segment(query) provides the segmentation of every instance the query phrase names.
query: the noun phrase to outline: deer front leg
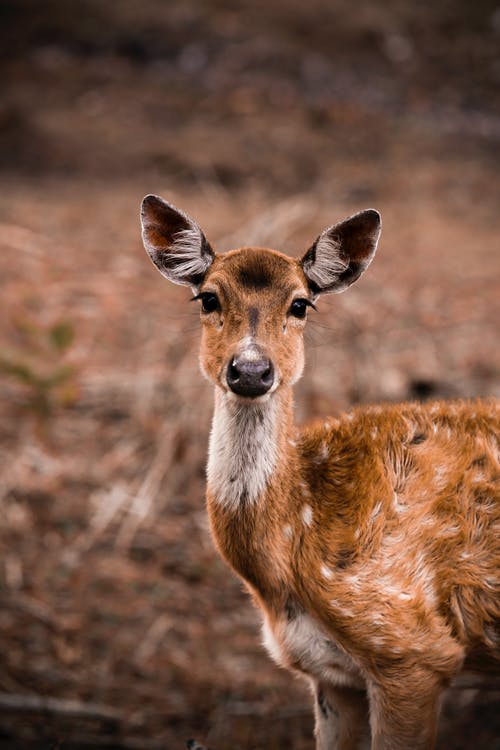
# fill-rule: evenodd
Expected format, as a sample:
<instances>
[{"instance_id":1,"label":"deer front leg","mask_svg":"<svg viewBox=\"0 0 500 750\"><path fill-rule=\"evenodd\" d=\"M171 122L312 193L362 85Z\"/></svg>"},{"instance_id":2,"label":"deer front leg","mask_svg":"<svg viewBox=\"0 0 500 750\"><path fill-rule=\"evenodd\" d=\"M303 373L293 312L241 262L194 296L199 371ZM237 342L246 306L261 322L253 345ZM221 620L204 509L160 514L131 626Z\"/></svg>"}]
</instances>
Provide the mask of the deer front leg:
<instances>
[{"instance_id":1,"label":"deer front leg","mask_svg":"<svg viewBox=\"0 0 500 750\"><path fill-rule=\"evenodd\" d=\"M432 750L435 746L435 739L441 699L444 687L440 679L434 674L416 668L411 675L392 676L390 681L369 686L370 716L372 735L372 750Z\"/></svg>"},{"instance_id":2,"label":"deer front leg","mask_svg":"<svg viewBox=\"0 0 500 750\"><path fill-rule=\"evenodd\" d=\"M365 691L352 688L335 686L324 682L319 682L315 687L316 696L315 707L315 724L316 750L367 750L370 746L369 713L367 697Z\"/></svg>"}]
</instances>

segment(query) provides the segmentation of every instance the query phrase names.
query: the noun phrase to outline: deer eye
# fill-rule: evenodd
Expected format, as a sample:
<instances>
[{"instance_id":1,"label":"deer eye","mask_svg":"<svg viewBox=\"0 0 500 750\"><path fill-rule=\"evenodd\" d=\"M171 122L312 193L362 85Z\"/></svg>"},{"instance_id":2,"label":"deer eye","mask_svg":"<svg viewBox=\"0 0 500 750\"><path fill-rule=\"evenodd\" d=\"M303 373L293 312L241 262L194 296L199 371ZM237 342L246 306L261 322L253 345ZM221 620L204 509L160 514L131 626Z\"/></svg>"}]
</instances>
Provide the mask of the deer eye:
<instances>
[{"instance_id":1,"label":"deer eye","mask_svg":"<svg viewBox=\"0 0 500 750\"><path fill-rule=\"evenodd\" d=\"M201 301L202 311L206 313L210 313L220 309L220 305L218 297L215 293L207 292L202 292L198 297Z\"/></svg>"},{"instance_id":2,"label":"deer eye","mask_svg":"<svg viewBox=\"0 0 500 750\"><path fill-rule=\"evenodd\" d=\"M289 313L298 318L305 318L306 314L307 307L312 304L308 300L304 299L297 299L292 302L289 311Z\"/></svg>"}]
</instances>

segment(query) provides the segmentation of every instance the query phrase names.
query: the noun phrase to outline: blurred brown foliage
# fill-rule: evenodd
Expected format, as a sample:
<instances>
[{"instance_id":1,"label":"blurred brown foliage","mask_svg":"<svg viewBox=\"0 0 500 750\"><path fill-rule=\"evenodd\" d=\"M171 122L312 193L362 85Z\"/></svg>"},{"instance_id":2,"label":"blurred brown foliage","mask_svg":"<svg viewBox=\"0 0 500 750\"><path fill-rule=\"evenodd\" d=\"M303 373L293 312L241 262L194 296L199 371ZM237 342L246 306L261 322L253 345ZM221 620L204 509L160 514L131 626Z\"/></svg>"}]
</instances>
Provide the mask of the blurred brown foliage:
<instances>
[{"instance_id":1,"label":"blurred brown foliage","mask_svg":"<svg viewBox=\"0 0 500 750\"><path fill-rule=\"evenodd\" d=\"M215 749L312 748L312 718L307 691L271 664L259 645L258 620L239 584L214 553L203 508L204 466L212 394L197 370L197 317L185 290L170 287L154 272L141 247L137 217L140 198L147 192L160 193L193 215L220 250L254 242L297 254L329 223L371 204L383 212L384 228L378 258L362 282L347 294L323 302L308 334L308 367L296 394L298 420L337 411L359 401L499 394L498 322L500 98L500 7L488 0L432 2L319 0L138 2L4 0L0 8L0 167L1 321L0 334L1 590L0 741L5 748L181 748L192 735ZM498 741L497 695L472 691L451 694L442 722L440 748L491 750Z\"/></svg>"}]
</instances>

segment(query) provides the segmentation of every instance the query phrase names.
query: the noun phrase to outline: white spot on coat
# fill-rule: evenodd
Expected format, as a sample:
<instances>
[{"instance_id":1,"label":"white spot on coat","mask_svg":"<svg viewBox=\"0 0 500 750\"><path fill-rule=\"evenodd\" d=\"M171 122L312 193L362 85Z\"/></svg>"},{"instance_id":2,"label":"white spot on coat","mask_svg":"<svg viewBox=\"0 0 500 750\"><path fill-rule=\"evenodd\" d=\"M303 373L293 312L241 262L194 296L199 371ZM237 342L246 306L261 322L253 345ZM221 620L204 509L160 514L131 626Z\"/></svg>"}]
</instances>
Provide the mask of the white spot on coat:
<instances>
[{"instance_id":1,"label":"white spot on coat","mask_svg":"<svg viewBox=\"0 0 500 750\"><path fill-rule=\"evenodd\" d=\"M323 440L316 456L313 460L317 464L324 462L328 458L329 454L329 449L327 443Z\"/></svg>"},{"instance_id":2,"label":"white spot on coat","mask_svg":"<svg viewBox=\"0 0 500 750\"><path fill-rule=\"evenodd\" d=\"M322 564L320 568L321 575L326 579L331 579L333 574L330 568L324 564Z\"/></svg>"},{"instance_id":3,"label":"white spot on coat","mask_svg":"<svg viewBox=\"0 0 500 750\"><path fill-rule=\"evenodd\" d=\"M361 580L359 574L345 574L343 577L343 581L347 584L353 589L357 591L361 589Z\"/></svg>"},{"instance_id":4,"label":"white spot on coat","mask_svg":"<svg viewBox=\"0 0 500 750\"><path fill-rule=\"evenodd\" d=\"M303 521L307 526L311 526L313 518L313 512L311 506L306 504L307 505L304 505L301 512L301 516Z\"/></svg>"}]
</instances>

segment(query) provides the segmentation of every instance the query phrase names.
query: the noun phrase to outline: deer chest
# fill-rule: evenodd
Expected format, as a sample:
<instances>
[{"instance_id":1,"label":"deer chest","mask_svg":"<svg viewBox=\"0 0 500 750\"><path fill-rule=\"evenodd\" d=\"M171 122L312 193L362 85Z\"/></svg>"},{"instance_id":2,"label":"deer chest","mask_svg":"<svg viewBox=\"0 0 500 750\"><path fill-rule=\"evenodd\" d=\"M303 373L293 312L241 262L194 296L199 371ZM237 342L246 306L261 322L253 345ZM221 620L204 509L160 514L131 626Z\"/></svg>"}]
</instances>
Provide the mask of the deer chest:
<instances>
[{"instance_id":1,"label":"deer chest","mask_svg":"<svg viewBox=\"0 0 500 750\"><path fill-rule=\"evenodd\" d=\"M357 687L363 687L363 680L359 669L348 654L334 641L308 613L302 611L292 614L286 613L272 621L266 617L263 627L263 642L270 655L280 666L302 672L316 679L336 684Z\"/></svg>"}]
</instances>

